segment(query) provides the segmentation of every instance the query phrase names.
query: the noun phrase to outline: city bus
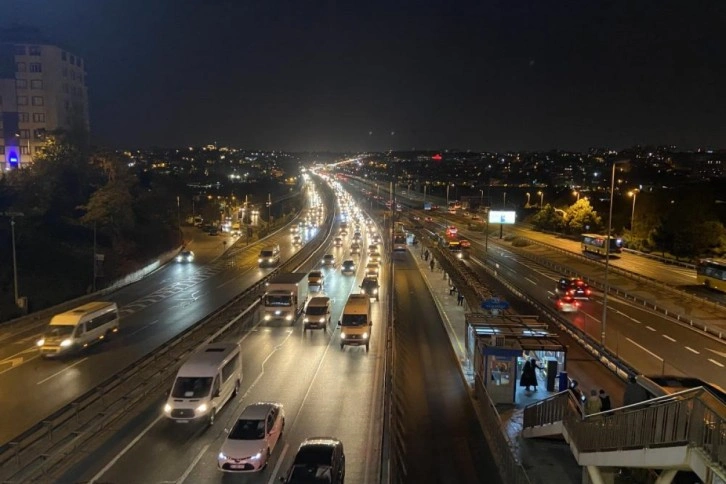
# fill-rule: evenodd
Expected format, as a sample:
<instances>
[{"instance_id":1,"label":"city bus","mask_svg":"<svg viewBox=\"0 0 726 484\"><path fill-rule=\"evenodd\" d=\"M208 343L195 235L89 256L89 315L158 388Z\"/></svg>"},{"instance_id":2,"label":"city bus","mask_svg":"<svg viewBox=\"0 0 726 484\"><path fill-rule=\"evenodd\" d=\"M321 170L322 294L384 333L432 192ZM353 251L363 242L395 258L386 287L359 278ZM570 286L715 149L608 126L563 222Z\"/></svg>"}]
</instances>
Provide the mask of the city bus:
<instances>
[{"instance_id":1,"label":"city bus","mask_svg":"<svg viewBox=\"0 0 726 484\"><path fill-rule=\"evenodd\" d=\"M700 259L696 265L696 270L698 283L704 285L709 288L726 292L726 259Z\"/></svg>"},{"instance_id":2,"label":"city bus","mask_svg":"<svg viewBox=\"0 0 726 484\"><path fill-rule=\"evenodd\" d=\"M589 252L605 256L608 251L610 254L622 252L622 239L608 236L593 234L582 234L582 240L581 247L583 252ZM610 245L609 252L606 245L606 241L608 240Z\"/></svg>"},{"instance_id":3,"label":"city bus","mask_svg":"<svg viewBox=\"0 0 726 484\"><path fill-rule=\"evenodd\" d=\"M461 259L468 258L468 250L465 250L464 244L462 244L462 239L457 235L456 231L453 232L448 229L446 231L438 235L439 246L450 251L456 258ZM466 240L468 246L470 247L470 243Z\"/></svg>"}]
</instances>

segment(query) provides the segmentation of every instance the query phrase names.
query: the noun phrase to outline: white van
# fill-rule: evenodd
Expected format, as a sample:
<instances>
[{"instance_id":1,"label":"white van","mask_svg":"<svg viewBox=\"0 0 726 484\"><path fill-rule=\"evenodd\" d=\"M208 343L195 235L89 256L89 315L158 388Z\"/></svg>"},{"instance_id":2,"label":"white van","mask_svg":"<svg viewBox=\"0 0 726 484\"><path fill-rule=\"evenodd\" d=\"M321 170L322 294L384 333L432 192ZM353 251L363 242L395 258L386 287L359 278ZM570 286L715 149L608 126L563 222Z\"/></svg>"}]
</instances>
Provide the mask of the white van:
<instances>
[{"instance_id":1,"label":"white van","mask_svg":"<svg viewBox=\"0 0 726 484\"><path fill-rule=\"evenodd\" d=\"M119 331L119 314L117 304L113 302L90 302L71 310L53 316L48 327L44 332L42 337L37 342L42 357L52 357L81 350L97 342L109 339L111 335Z\"/></svg>"},{"instance_id":2,"label":"white van","mask_svg":"<svg viewBox=\"0 0 726 484\"><path fill-rule=\"evenodd\" d=\"M242 369L241 350L237 343L210 343L192 354L179 370L163 410L166 417L179 423L184 423L204 421L210 426L214 423L216 415L223 405L238 394L243 376Z\"/></svg>"},{"instance_id":3,"label":"white van","mask_svg":"<svg viewBox=\"0 0 726 484\"><path fill-rule=\"evenodd\" d=\"M303 330L312 329L321 329L325 332L331 320L331 311L330 298L328 297L318 296L311 299L306 307L305 314L303 321Z\"/></svg>"}]
</instances>

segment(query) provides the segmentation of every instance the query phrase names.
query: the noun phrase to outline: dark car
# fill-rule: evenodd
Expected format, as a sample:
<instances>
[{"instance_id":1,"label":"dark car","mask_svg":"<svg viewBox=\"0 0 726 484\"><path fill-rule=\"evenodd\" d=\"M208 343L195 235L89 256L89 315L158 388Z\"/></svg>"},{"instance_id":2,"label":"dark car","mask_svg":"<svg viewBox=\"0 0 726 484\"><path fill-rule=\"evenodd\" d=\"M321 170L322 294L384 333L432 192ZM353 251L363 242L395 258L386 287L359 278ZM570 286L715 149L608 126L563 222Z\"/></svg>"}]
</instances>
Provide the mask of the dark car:
<instances>
[{"instance_id":1,"label":"dark car","mask_svg":"<svg viewBox=\"0 0 726 484\"><path fill-rule=\"evenodd\" d=\"M556 290L560 294L570 296L577 299L589 299L592 291L587 283L580 278L572 277L561 277L558 282Z\"/></svg>"},{"instance_id":2,"label":"dark car","mask_svg":"<svg viewBox=\"0 0 726 484\"><path fill-rule=\"evenodd\" d=\"M307 439L300 445L291 467L285 477L281 477L280 481L288 484L309 483L343 484L345 475L345 456L342 441L329 437L316 437Z\"/></svg>"},{"instance_id":3,"label":"dark car","mask_svg":"<svg viewBox=\"0 0 726 484\"><path fill-rule=\"evenodd\" d=\"M362 294L368 295L370 297L374 297L378 302L379 298L379 283L377 277L365 277L362 281L360 288Z\"/></svg>"},{"instance_id":4,"label":"dark car","mask_svg":"<svg viewBox=\"0 0 726 484\"><path fill-rule=\"evenodd\" d=\"M341 272L344 273L355 273L355 262L352 260L344 260L341 267Z\"/></svg>"}]
</instances>

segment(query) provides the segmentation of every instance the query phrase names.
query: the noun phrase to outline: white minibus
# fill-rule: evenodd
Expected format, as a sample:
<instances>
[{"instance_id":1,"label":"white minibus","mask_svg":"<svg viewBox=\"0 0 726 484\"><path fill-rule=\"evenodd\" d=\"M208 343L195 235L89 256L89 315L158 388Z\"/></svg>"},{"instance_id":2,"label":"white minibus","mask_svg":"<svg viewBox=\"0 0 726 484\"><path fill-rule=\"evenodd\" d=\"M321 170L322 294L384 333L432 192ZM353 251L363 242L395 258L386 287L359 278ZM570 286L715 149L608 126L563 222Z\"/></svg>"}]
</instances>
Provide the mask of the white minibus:
<instances>
[{"instance_id":1,"label":"white minibus","mask_svg":"<svg viewBox=\"0 0 726 484\"><path fill-rule=\"evenodd\" d=\"M163 410L166 417L179 423L204 422L210 426L214 423L216 415L226 402L235 397L239 391L243 375L242 369L241 350L237 343L226 342L222 343L213 343L206 345L192 354L179 370L172 387Z\"/></svg>"},{"instance_id":2,"label":"white minibus","mask_svg":"<svg viewBox=\"0 0 726 484\"><path fill-rule=\"evenodd\" d=\"M74 309L58 314L53 317L41 338L37 342L42 357L51 357L82 350L94 343L109 339L111 335L118 332L119 326L119 314L117 304L113 302L97 302L87 303Z\"/></svg>"}]
</instances>

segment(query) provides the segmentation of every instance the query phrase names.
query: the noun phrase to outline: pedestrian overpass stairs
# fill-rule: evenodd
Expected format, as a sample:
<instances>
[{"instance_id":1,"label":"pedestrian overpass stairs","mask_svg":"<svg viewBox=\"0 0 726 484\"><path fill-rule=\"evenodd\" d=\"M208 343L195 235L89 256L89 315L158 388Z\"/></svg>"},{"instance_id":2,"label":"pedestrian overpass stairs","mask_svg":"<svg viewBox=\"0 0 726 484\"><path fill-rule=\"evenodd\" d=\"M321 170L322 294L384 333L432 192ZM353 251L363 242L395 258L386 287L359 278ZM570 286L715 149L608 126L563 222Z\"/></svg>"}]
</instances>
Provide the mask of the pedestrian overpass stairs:
<instances>
[{"instance_id":1,"label":"pedestrian overpass stairs","mask_svg":"<svg viewBox=\"0 0 726 484\"><path fill-rule=\"evenodd\" d=\"M593 415L583 416L581 406L571 391L564 391L524 408L522 436L526 438L560 437L565 439L579 464L586 468L591 481L596 484L611 481L614 468L632 468L663 469L657 482L668 484L679 470L693 470L705 484L726 484L726 405L706 389L700 387Z\"/></svg>"}]
</instances>

